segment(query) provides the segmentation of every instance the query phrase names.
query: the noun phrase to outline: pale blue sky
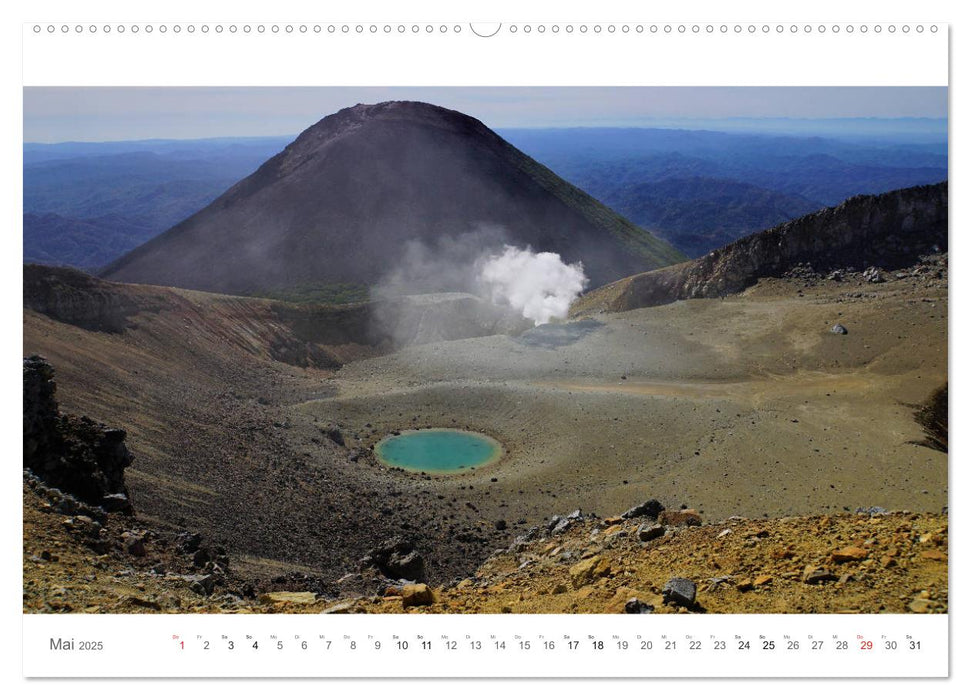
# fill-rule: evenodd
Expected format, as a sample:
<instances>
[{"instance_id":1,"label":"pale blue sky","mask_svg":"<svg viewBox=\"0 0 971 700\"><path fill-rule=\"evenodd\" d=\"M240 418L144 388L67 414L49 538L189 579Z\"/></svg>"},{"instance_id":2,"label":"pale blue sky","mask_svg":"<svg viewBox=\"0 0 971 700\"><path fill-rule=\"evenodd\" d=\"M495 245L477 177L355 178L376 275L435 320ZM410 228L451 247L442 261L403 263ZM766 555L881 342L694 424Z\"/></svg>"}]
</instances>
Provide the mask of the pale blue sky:
<instances>
[{"instance_id":1,"label":"pale blue sky","mask_svg":"<svg viewBox=\"0 0 971 700\"><path fill-rule=\"evenodd\" d=\"M746 128L755 119L772 118L775 132L790 129L777 119L806 120L861 118L898 119L902 118L947 119L947 88L941 87L566 87L515 88L381 87L261 88L257 87L169 88L114 87L52 88L24 88L24 140L30 142L101 141L159 138L190 138L294 135L326 115L353 104L405 99L426 101L470 114L493 128L591 126L646 126L700 128ZM940 122L902 124L906 129L941 131L947 127ZM793 122L793 131L806 131L806 123ZM894 126L874 121L874 129L888 129ZM845 128L833 121L829 130Z\"/></svg>"}]
</instances>

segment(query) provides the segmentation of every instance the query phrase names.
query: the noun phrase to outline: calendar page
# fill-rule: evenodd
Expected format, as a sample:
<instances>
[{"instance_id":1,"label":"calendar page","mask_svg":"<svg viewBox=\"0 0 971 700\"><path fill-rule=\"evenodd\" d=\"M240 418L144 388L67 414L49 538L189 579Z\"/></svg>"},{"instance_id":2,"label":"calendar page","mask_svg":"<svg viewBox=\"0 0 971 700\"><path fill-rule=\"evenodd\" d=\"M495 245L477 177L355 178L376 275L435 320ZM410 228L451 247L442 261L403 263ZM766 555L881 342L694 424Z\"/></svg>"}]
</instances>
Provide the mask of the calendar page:
<instances>
[{"instance_id":1,"label":"calendar page","mask_svg":"<svg viewBox=\"0 0 971 700\"><path fill-rule=\"evenodd\" d=\"M262 7L257 13L184 7L179 12L32 8L22 26L22 247L8 255L23 296L22 673L26 678L946 678L949 674L949 20L932 7L827 17L794 7L673 15L645 4L554 7Z\"/></svg>"}]
</instances>

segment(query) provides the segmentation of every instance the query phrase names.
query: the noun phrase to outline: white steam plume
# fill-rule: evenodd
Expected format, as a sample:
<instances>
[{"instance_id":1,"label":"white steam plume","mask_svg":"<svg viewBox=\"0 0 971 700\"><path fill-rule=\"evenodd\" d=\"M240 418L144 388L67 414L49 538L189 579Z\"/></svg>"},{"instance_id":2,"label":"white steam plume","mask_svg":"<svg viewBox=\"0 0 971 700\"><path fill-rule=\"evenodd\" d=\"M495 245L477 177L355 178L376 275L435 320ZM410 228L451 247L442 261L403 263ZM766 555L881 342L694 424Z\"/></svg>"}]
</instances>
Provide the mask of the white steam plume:
<instances>
[{"instance_id":1,"label":"white steam plume","mask_svg":"<svg viewBox=\"0 0 971 700\"><path fill-rule=\"evenodd\" d=\"M547 252L534 253L530 248L524 249L507 245L502 253L484 256L477 261L478 281L487 290L494 304L508 304L536 325L547 323L553 318L565 318L571 304L583 290L588 280L583 271L582 263L565 264L557 253Z\"/></svg>"}]
</instances>

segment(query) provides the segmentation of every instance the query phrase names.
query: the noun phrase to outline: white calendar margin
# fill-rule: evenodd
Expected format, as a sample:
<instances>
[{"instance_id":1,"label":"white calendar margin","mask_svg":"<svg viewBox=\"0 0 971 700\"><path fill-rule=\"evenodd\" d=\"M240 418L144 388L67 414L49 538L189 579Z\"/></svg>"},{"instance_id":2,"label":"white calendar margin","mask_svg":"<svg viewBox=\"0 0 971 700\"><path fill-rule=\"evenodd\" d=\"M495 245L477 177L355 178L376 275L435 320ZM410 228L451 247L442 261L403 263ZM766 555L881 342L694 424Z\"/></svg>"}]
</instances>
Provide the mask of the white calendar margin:
<instances>
[{"instance_id":1,"label":"white calendar margin","mask_svg":"<svg viewBox=\"0 0 971 700\"><path fill-rule=\"evenodd\" d=\"M958 19L958 4L947 0L927 0L916 4L911 1L889 0L877 6L866 6L838 0L818 0L808 5L791 7L789 19L810 20L822 18L845 22L912 18L915 10L945 20ZM19 23L35 20L34 7L24 3L1 11L8 22L5 33L4 87L11 107L2 119L7 137L4 147L8 162L17 162L19 155L21 63L18 37L22 28ZM170 0L163 5L140 5L138 17L133 17L133 5L119 0L89 0L83 4L61 0L50 0L43 5L44 19L75 18L79 7L85 8L86 18L136 20L146 17L153 20L194 17L199 3L188 0ZM591 18L610 13L618 17L617 7L641 10L649 8L657 21L704 20L728 14L723 2L704 0L695 3L651 4L602 0L595 5L596 16L586 3L565 0L556 5L566 18ZM278 0L271 5L256 4L257 12L243 3L213 2L206 6L209 16L228 17L241 10L249 17L262 17L268 7L274 8L282 18L318 16L322 5L304 0ZM380 19L391 16L402 6L389 0L370 0L367 6L346 4L327 8L332 20ZM3 277L7 299L19 299L19 238L11 237L0 243L4 257L11 264ZM735 0L726 19L776 17L779 5L768 0ZM499 15L517 14L524 4L510 0L491 0L486 8L475 8L475 20L493 21ZM721 697L749 697L752 692L768 692L784 688L777 681L757 684L734 684L717 688ZM916 689L912 683L901 684L891 681L868 681L867 691L878 691L882 697L912 697ZM11 508L3 535L4 551L15 556L19 551L18 509ZM106 685L102 683L71 688L78 697L101 697L106 689L110 692L135 688L122 680ZM442 0L416 0L408 5L410 14L429 13L428 7L432 6L431 14L449 12L456 5ZM16 666L23 650L19 638L7 634L1 644L8 667ZM955 395L954 416L956 425L952 456L965 454L959 409L964 405L959 392ZM62 697L64 686L31 684L32 697ZM588 697L589 686L558 683L560 697ZM959 75L968 66L959 39L951 48L954 65ZM12 601L19 596L17 576L6 577L3 584L4 600ZM22 616L25 634L31 624L12 606L8 606L7 629L15 629ZM954 276L954 297L958 301L971 299L960 274ZM170 692L164 686L138 687L144 697L159 697ZM952 325L950 337L956 348L962 346L968 335L958 326ZM953 113L966 114L967 100L955 91L952 104ZM961 202L953 202L952 224L957 230L964 221ZM954 157L963 163L971 156L965 147L954 141ZM15 427L17 423L12 401L5 408L6 425ZM959 264L964 246L959 239L952 244L955 264ZM490 692L479 686L481 692L468 687L461 690L467 697L481 697ZM963 373L956 365L951 373L954 385L964 386ZM15 335L6 344L8 355L19 351L19 338ZM958 484L967 481L960 474L952 473L951 492L956 494ZM654 689L684 687L683 681L663 681ZM12 375L4 386L7 396L16 396ZM10 201L19 201L20 189L14 177ZM947 31L952 39L965 34L959 24ZM753 615L745 620L751 628L756 627L763 616ZM967 571L962 561L954 561L951 573ZM954 686L946 689L936 685L935 693L951 696ZM442 682L438 687L441 693L457 686ZM953 639L955 651L963 645L959 634ZM152 663L143 657L139 662L143 670ZM950 622L956 624L960 614L951 612ZM952 527L964 528L960 521L952 518ZM16 495L16 485L12 483L6 492ZM408 84L430 84L428 80L412 81ZM19 314L11 302L8 314ZM613 684L614 691L629 686ZM16 435L10 435L11 444L17 444ZM532 9L531 16L544 15ZM15 469L7 477L13 480ZM946 630L941 637L947 639Z\"/></svg>"},{"instance_id":2,"label":"white calendar margin","mask_svg":"<svg viewBox=\"0 0 971 700\"><path fill-rule=\"evenodd\" d=\"M237 676L318 677L756 677L946 677L948 673L947 615L520 615L293 615L24 615L24 675L34 677L146 676L145 659L152 659L149 674L164 677L233 677ZM56 640L103 642L103 651L52 650ZM726 641L725 650L714 650L714 640ZM848 642L846 650L836 650L836 639ZM738 641L749 641L749 650L738 650ZM445 641L456 641L456 650L445 649ZM813 640L824 642L820 650L811 650ZM910 641L919 642L919 650L910 650ZM886 642L895 642L895 650L887 650ZM788 642L798 643L798 649L788 649ZM772 642L772 650L763 648L763 642ZM470 649L477 640L482 648ZM650 650L640 647L650 640ZM691 650L693 640L701 649Z\"/></svg>"},{"instance_id":3,"label":"white calendar margin","mask_svg":"<svg viewBox=\"0 0 971 700\"><path fill-rule=\"evenodd\" d=\"M297 86L641 86L942 86L948 83L948 26L932 17L913 23L865 23L799 22L783 17L758 21L725 22L717 20L660 22L640 13L602 21L569 22L553 17L544 22L522 23L515 16L476 26L483 32L497 32L487 39L474 34L468 18L450 16L413 22L390 18L342 23L323 16L293 20L271 17L251 23L230 15L216 21L163 23L164 34L159 24L37 18L23 26L25 86L257 86L274 85Z\"/></svg>"}]
</instances>

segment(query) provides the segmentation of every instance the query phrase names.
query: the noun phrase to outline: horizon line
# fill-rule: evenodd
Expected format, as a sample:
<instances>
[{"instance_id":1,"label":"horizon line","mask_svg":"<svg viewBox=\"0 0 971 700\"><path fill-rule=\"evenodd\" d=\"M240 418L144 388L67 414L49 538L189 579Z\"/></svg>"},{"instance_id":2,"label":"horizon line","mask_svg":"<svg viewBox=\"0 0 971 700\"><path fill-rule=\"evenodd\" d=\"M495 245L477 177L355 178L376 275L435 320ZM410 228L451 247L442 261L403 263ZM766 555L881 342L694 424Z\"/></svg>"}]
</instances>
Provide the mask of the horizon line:
<instances>
[{"instance_id":1,"label":"horizon line","mask_svg":"<svg viewBox=\"0 0 971 700\"><path fill-rule=\"evenodd\" d=\"M834 117L759 117L739 116L735 117L706 117L658 118L659 125L655 126L648 124L633 125L627 124L593 125L589 124L532 126L488 126L494 131L508 130L529 131L576 130L650 130L673 131L702 131L714 133L733 133L729 130L699 127L706 122L714 123L735 122L742 124L748 122L825 123L843 122L927 122L946 126L940 133L935 130L918 133L923 136L935 134L945 137L949 136L948 117L874 116ZM262 135L244 134L213 136L152 137L112 139L72 139L61 141L23 141L21 146L51 146L75 144L106 144L180 142L229 140L266 140L296 138L301 132ZM805 131L792 132L778 131L763 132L746 130L738 130L743 133L768 136L839 137L838 133L829 132L822 134ZM905 132L884 132L872 136L909 135ZM698 128L675 125L679 121L698 124ZM867 134L847 132L847 135L866 138Z\"/></svg>"}]
</instances>

